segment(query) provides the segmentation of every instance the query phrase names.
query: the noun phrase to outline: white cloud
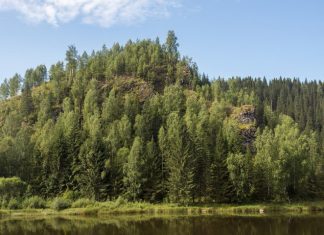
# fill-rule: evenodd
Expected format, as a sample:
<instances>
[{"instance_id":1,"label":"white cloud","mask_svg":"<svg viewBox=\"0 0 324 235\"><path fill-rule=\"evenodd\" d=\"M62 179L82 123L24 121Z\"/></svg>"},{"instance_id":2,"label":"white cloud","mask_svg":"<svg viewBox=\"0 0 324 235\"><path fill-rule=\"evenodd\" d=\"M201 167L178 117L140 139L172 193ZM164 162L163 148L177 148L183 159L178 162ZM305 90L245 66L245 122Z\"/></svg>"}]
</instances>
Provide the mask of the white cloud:
<instances>
[{"instance_id":1,"label":"white cloud","mask_svg":"<svg viewBox=\"0 0 324 235\"><path fill-rule=\"evenodd\" d=\"M0 0L0 11L7 11L11 10L16 11L23 15L28 20L35 23L44 22L57 26L80 17L85 23L94 24L98 24L105 27L108 27L118 23L129 24L136 22L142 21L149 17L163 17L168 16L171 8L178 7L180 0Z\"/></svg>"}]
</instances>

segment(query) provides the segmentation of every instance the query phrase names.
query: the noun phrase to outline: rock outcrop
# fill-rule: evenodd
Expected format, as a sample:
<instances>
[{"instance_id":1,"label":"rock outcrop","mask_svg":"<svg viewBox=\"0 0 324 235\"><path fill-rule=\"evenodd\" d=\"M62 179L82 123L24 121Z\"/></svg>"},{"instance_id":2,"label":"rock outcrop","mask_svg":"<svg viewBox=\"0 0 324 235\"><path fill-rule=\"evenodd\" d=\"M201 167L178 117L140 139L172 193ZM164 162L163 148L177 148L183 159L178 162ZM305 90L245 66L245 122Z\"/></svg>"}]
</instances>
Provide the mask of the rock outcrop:
<instances>
[{"instance_id":1,"label":"rock outcrop","mask_svg":"<svg viewBox=\"0 0 324 235\"><path fill-rule=\"evenodd\" d=\"M233 109L232 114L231 116L238 122L240 130L240 135L242 136L243 140L243 144L245 147L249 147L251 148L256 137L255 135L256 131L256 120L255 107L251 105L243 105L245 106L238 107Z\"/></svg>"}]
</instances>

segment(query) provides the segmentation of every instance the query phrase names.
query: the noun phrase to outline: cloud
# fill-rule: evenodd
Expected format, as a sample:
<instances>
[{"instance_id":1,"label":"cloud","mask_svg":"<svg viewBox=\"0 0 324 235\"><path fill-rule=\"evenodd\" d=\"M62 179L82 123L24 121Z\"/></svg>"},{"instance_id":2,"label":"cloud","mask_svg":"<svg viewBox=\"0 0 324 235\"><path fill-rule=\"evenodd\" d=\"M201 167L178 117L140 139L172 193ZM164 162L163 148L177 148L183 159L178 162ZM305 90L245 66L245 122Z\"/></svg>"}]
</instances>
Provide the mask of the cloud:
<instances>
[{"instance_id":1,"label":"cloud","mask_svg":"<svg viewBox=\"0 0 324 235\"><path fill-rule=\"evenodd\" d=\"M104 27L109 27L117 23L130 24L142 21L150 17L165 17L169 15L171 9L180 6L180 0L0 0L0 11L16 11L23 15L28 20L35 23L44 22L57 26L71 21L77 18L81 18L84 23L93 24L98 24Z\"/></svg>"}]
</instances>

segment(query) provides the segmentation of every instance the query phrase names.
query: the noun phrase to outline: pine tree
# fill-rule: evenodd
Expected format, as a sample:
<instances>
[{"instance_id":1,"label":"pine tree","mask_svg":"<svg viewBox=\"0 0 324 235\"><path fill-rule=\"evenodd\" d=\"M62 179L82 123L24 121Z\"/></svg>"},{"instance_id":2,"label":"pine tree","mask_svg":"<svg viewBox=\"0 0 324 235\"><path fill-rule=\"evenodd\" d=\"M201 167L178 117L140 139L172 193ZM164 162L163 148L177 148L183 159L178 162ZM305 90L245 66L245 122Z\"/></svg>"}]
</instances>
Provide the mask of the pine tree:
<instances>
[{"instance_id":1,"label":"pine tree","mask_svg":"<svg viewBox=\"0 0 324 235\"><path fill-rule=\"evenodd\" d=\"M142 192L143 188L143 184L147 179L142 178L142 168L144 165L143 152L143 145L142 141L139 137L135 137L133 144L127 159L127 162L124 167L124 179L123 179L125 187L125 195L133 201L136 201L140 196Z\"/></svg>"},{"instance_id":2,"label":"pine tree","mask_svg":"<svg viewBox=\"0 0 324 235\"><path fill-rule=\"evenodd\" d=\"M10 96L13 97L17 95L20 89L22 80L21 76L17 74L15 74L9 81L8 85L9 85Z\"/></svg>"},{"instance_id":3,"label":"pine tree","mask_svg":"<svg viewBox=\"0 0 324 235\"><path fill-rule=\"evenodd\" d=\"M101 192L105 190L103 183L102 174L104 172L105 152L105 148L102 142L101 128L100 124L100 120L98 115L92 115L87 121L87 126L91 127L88 136L83 143L80 148L79 159L80 165L80 169L77 176L78 183L80 184L80 189L84 196L87 196L98 200L102 198Z\"/></svg>"},{"instance_id":4,"label":"pine tree","mask_svg":"<svg viewBox=\"0 0 324 235\"><path fill-rule=\"evenodd\" d=\"M118 100L116 96L116 93L114 89L112 89L109 94L109 95L105 100L103 104L102 115L102 117L104 124L107 124L114 121L115 120L119 119L120 115L120 106Z\"/></svg>"},{"instance_id":5,"label":"pine tree","mask_svg":"<svg viewBox=\"0 0 324 235\"><path fill-rule=\"evenodd\" d=\"M208 183L208 190L210 197L213 201L222 203L225 202L230 202L233 197L233 187L229 178L229 173L227 167L227 146L226 141L223 136L221 129L216 137L215 146L215 150L214 155L211 159L211 164L209 169L210 177Z\"/></svg>"},{"instance_id":6,"label":"pine tree","mask_svg":"<svg viewBox=\"0 0 324 235\"><path fill-rule=\"evenodd\" d=\"M31 88L28 83L25 83L24 86L22 93L21 99L20 108L22 115L28 120L26 121L31 121L31 115L33 114L34 110L34 106L31 92L32 94Z\"/></svg>"},{"instance_id":7,"label":"pine tree","mask_svg":"<svg viewBox=\"0 0 324 235\"><path fill-rule=\"evenodd\" d=\"M75 46L74 45L70 45L72 46L69 46L67 52L66 50L67 72L69 80L69 83L72 84L72 82L76 73L78 58L78 52Z\"/></svg>"},{"instance_id":8,"label":"pine tree","mask_svg":"<svg viewBox=\"0 0 324 235\"><path fill-rule=\"evenodd\" d=\"M161 142L164 146L159 147L164 150L165 159L166 167L168 171L168 181L167 185L169 197L171 201L178 202L187 203L192 199L194 187L193 180L193 157L190 151L190 143L181 120L176 112L174 112L169 115L167 122L166 142Z\"/></svg>"},{"instance_id":9,"label":"pine tree","mask_svg":"<svg viewBox=\"0 0 324 235\"><path fill-rule=\"evenodd\" d=\"M8 98L10 94L10 90L9 85L7 79L5 79L1 85L0 88L0 96L1 100L4 100Z\"/></svg>"}]
</instances>

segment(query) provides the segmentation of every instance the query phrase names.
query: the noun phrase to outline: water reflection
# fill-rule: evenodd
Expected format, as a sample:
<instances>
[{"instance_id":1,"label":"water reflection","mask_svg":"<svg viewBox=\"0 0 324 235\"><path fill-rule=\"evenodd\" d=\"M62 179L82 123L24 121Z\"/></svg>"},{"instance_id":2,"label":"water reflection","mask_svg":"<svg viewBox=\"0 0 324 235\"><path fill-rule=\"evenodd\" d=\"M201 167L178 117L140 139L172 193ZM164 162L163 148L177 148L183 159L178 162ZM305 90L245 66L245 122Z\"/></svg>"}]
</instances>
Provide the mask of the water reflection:
<instances>
[{"instance_id":1,"label":"water reflection","mask_svg":"<svg viewBox=\"0 0 324 235\"><path fill-rule=\"evenodd\" d=\"M211 216L183 217L164 217L160 218L152 217L128 217L104 218L66 217L45 218L37 219L14 219L4 218L0 219L0 234L9 235L34 235L38 234L51 235L66 235L70 234L83 235L104 235L108 234L115 235L173 235L207 235L211 234L216 235L260 235L315 235L324 234L324 216L302 216L294 217L284 216L262 217L240 217L236 216L230 217Z\"/></svg>"}]
</instances>

